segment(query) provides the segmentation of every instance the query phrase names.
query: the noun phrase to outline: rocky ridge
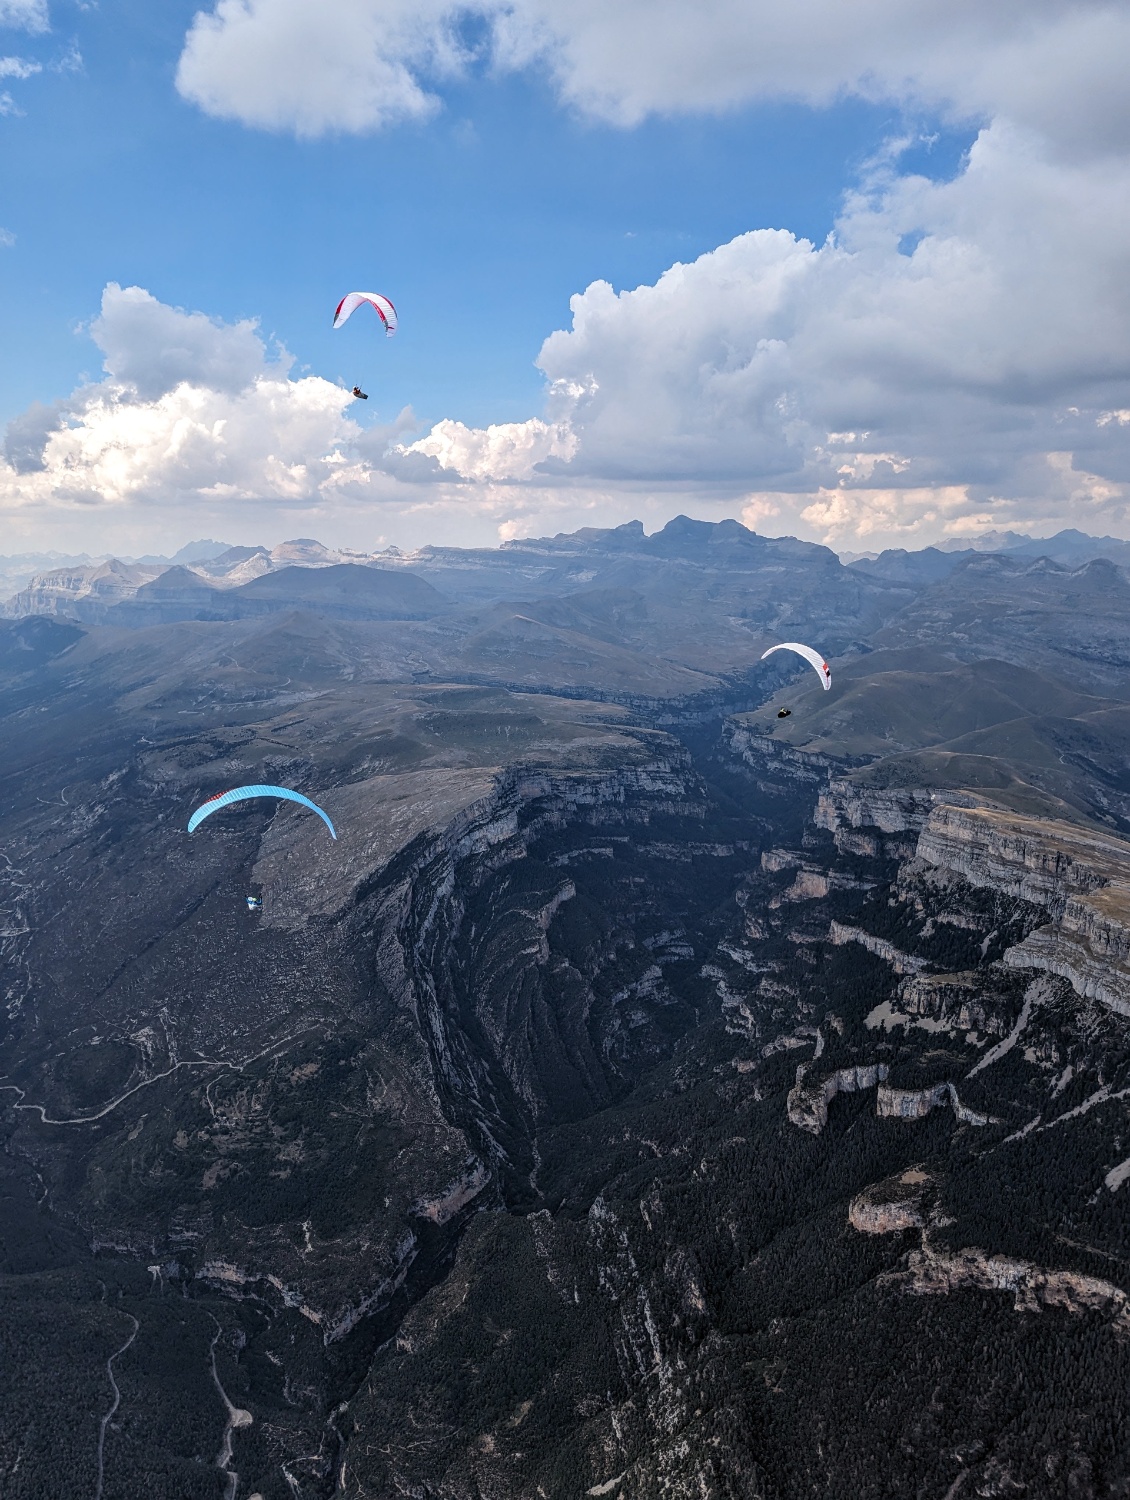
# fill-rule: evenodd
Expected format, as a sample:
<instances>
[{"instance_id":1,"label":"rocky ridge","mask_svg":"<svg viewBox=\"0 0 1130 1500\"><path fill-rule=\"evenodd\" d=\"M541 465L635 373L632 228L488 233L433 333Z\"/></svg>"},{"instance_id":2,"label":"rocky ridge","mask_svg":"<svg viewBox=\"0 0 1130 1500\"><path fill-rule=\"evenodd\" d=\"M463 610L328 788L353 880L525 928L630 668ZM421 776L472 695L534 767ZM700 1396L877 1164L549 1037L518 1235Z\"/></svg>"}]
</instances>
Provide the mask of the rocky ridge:
<instances>
[{"instance_id":1,"label":"rocky ridge","mask_svg":"<svg viewBox=\"0 0 1130 1500\"><path fill-rule=\"evenodd\" d=\"M833 779L817 803L816 821L842 842L845 831L876 828L883 833L918 832L913 854L919 865L958 876L973 886L988 888L1046 911L1052 920L1034 930L1004 955L1004 962L1015 968L1044 970L1067 978L1079 995L1095 999L1122 1015L1130 1015L1130 844L1114 835L1055 820L1029 818L972 797L926 789L862 790L849 781Z\"/></svg>"},{"instance_id":2,"label":"rocky ridge","mask_svg":"<svg viewBox=\"0 0 1130 1500\"><path fill-rule=\"evenodd\" d=\"M1051 1271L1025 1260L990 1254L976 1247L950 1252L935 1248L924 1234L922 1248L907 1255L908 1269L890 1277L919 1295L944 1295L967 1289L1010 1293L1017 1311L1031 1313L1058 1307L1077 1317L1092 1311L1106 1318L1121 1337L1130 1337L1130 1298L1123 1289L1107 1280L1066 1271Z\"/></svg>"},{"instance_id":3,"label":"rocky ridge","mask_svg":"<svg viewBox=\"0 0 1130 1500\"><path fill-rule=\"evenodd\" d=\"M828 1107L837 1095L875 1088L889 1073L885 1062L844 1067L815 1080L808 1077L812 1064L798 1064L796 1081L786 1100L787 1114L792 1123L817 1135L828 1123Z\"/></svg>"}]
</instances>

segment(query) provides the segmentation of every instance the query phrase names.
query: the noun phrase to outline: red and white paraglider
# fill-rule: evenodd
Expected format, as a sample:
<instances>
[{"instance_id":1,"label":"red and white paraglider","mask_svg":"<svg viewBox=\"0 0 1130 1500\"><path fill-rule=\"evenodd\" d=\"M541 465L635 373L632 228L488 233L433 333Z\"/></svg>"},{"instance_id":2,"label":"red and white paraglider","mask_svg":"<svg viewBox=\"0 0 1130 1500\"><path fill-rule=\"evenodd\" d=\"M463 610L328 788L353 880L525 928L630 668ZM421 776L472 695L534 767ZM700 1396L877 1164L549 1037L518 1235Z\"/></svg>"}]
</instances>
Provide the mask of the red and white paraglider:
<instances>
[{"instance_id":1,"label":"red and white paraglider","mask_svg":"<svg viewBox=\"0 0 1130 1500\"><path fill-rule=\"evenodd\" d=\"M393 303L381 294L355 291L347 294L339 303L334 315L333 328L338 329L347 321L356 309L364 304L372 305L384 327L387 337L395 334L397 327L397 315Z\"/></svg>"},{"instance_id":2,"label":"red and white paraglider","mask_svg":"<svg viewBox=\"0 0 1130 1500\"><path fill-rule=\"evenodd\" d=\"M826 692L831 686L831 674L829 666L822 655L809 646L795 642L785 642L771 647L764 652L761 659L764 660L777 651L785 650L797 654L810 664L816 672Z\"/></svg>"},{"instance_id":3,"label":"red and white paraglider","mask_svg":"<svg viewBox=\"0 0 1130 1500\"><path fill-rule=\"evenodd\" d=\"M379 293L354 291L349 293L339 302L334 315L333 326L335 330L341 328L358 308L366 304L372 307L383 325L386 336L391 337L397 331L398 321L395 306L388 298ZM356 384L352 389L352 394L359 399L368 399L367 395Z\"/></svg>"}]
</instances>

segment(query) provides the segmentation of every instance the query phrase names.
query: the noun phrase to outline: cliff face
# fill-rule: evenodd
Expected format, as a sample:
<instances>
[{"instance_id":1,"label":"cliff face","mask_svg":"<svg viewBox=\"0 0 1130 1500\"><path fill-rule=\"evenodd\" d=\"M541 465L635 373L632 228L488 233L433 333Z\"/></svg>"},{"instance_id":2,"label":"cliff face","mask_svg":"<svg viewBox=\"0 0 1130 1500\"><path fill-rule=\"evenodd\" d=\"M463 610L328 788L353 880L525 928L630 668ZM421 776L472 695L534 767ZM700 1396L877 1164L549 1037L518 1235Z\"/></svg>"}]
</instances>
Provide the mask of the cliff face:
<instances>
[{"instance_id":1,"label":"cliff face","mask_svg":"<svg viewBox=\"0 0 1130 1500\"><path fill-rule=\"evenodd\" d=\"M829 941L833 944L839 946L849 943L856 943L890 964L897 974L915 974L926 967L925 961L917 956L902 952L887 940L854 926L834 921L829 926Z\"/></svg>"},{"instance_id":2,"label":"cliff face","mask_svg":"<svg viewBox=\"0 0 1130 1500\"><path fill-rule=\"evenodd\" d=\"M914 1293L929 1295L950 1294L967 1288L1011 1294L1017 1311L1037 1313L1046 1308L1059 1308L1077 1316L1093 1312L1110 1321L1120 1336L1130 1335L1130 1298L1123 1289L1105 1279L1072 1272L1049 1270L1031 1262L1008 1256L990 1254L975 1246L951 1252L933 1247L924 1235L922 1249L908 1255L908 1270L897 1277Z\"/></svg>"},{"instance_id":3,"label":"cliff face","mask_svg":"<svg viewBox=\"0 0 1130 1500\"><path fill-rule=\"evenodd\" d=\"M1040 969L1067 978L1078 995L1095 1000L1123 1015L1130 1014L1130 845L1113 835L1050 819L1036 819L979 802L972 795L919 789L873 790L842 778L831 780L817 802L816 822L833 833L840 847L863 853L856 841L873 827L883 834L915 832L914 857L918 865L1043 910L1051 919L1008 949L1002 960L1015 969Z\"/></svg>"},{"instance_id":4,"label":"cliff face","mask_svg":"<svg viewBox=\"0 0 1130 1500\"><path fill-rule=\"evenodd\" d=\"M985 976L974 971L938 974L918 973L905 978L898 988L898 1010L918 1020L928 1022L941 1029L953 1029L963 1032L1001 1034L1006 1029L1000 1011L986 992Z\"/></svg>"},{"instance_id":5,"label":"cliff face","mask_svg":"<svg viewBox=\"0 0 1130 1500\"><path fill-rule=\"evenodd\" d=\"M878 1088L875 1113L881 1118L921 1119L937 1107L948 1104L953 1110L956 1119L963 1124L982 1125L989 1123L989 1116L970 1109L962 1104L954 1085L948 1081L923 1089L901 1089L885 1086Z\"/></svg>"},{"instance_id":6,"label":"cliff face","mask_svg":"<svg viewBox=\"0 0 1130 1500\"><path fill-rule=\"evenodd\" d=\"M818 1078L809 1078L811 1064L798 1065L796 1082L787 1099L787 1114L792 1123L814 1134L819 1134L827 1124L829 1105L838 1093L852 1093L873 1088L888 1076L888 1066L884 1063L871 1063L842 1068Z\"/></svg>"},{"instance_id":7,"label":"cliff face","mask_svg":"<svg viewBox=\"0 0 1130 1500\"><path fill-rule=\"evenodd\" d=\"M447 1113L466 1131L478 1151L519 1190L533 1168L531 1139L534 1121L564 1106L567 1097L599 1103L610 1099L608 1069L587 1029L593 1001L585 968L551 959L546 933L558 912L576 897L576 883L563 870L522 872L532 843L574 824L600 831L601 837L640 838L653 818L701 816L701 795L693 770L675 746L668 754L606 772L510 770L495 777L486 795L473 798L477 784L458 793L466 801L444 827L425 826L358 883L356 872L348 877L355 892L369 890L367 925L380 935L375 957L379 983L400 1007L414 1015L432 1053L434 1075ZM633 990L638 999L663 1005L664 991L643 974ZM326 885L324 899L340 902L345 894ZM311 866L304 877L317 885L318 871Z\"/></svg>"},{"instance_id":8,"label":"cliff face","mask_svg":"<svg viewBox=\"0 0 1130 1500\"><path fill-rule=\"evenodd\" d=\"M814 1134L819 1134L828 1123L828 1107L837 1094L877 1088L875 1115L879 1118L919 1120L941 1105L949 1105L959 1123L977 1125L989 1124L989 1116L970 1109L963 1105L953 1084L947 1081L921 1089L894 1088L886 1083L889 1071L888 1064L880 1062L843 1068L816 1078L810 1077L812 1064L798 1065L796 1082L787 1099L787 1114L792 1123Z\"/></svg>"},{"instance_id":9,"label":"cliff face","mask_svg":"<svg viewBox=\"0 0 1130 1500\"><path fill-rule=\"evenodd\" d=\"M1024 818L992 808L934 807L919 836L916 854L926 863L959 874L973 886L989 887L1045 909L1053 920L1032 932L1004 955L1004 963L1016 968L1042 969L1068 979L1078 995L1097 1000L1119 1014L1130 1015L1130 846L1118 838L1064 823Z\"/></svg>"},{"instance_id":10,"label":"cliff face","mask_svg":"<svg viewBox=\"0 0 1130 1500\"><path fill-rule=\"evenodd\" d=\"M1109 883L1111 877L1130 873L1130 848L1119 840L1063 823L1023 818L994 808L937 805L931 809L921 829L916 852L925 862L955 871L975 885L989 886L1044 907L1058 918L1069 896L1090 892Z\"/></svg>"},{"instance_id":11,"label":"cliff face","mask_svg":"<svg viewBox=\"0 0 1130 1500\"><path fill-rule=\"evenodd\" d=\"M817 786L822 783L830 772L842 764L826 756L802 752L758 732L737 719L727 719L722 732L730 751L756 772L770 771L801 784Z\"/></svg>"},{"instance_id":12,"label":"cliff face","mask_svg":"<svg viewBox=\"0 0 1130 1500\"><path fill-rule=\"evenodd\" d=\"M1010 1294L1017 1312L1038 1313L1045 1308L1058 1308L1076 1316L1094 1312L1110 1322L1121 1337L1130 1336L1130 1299L1125 1290L1107 1279L1074 1271L1052 1270L1019 1257L988 1252L974 1245L951 1250L935 1243L927 1221L939 1222L936 1205L930 1206L937 1186L930 1174L914 1168L870 1186L852 1199L848 1211L849 1224L861 1234L885 1235L920 1229L920 1247L907 1253L904 1270L888 1273L883 1279L917 1295L951 1295L969 1289Z\"/></svg>"},{"instance_id":13,"label":"cliff face","mask_svg":"<svg viewBox=\"0 0 1130 1500\"><path fill-rule=\"evenodd\" d=\"M874 828L885 834L921 831L938 803L940 795L962 801L961 795L956 793L940 794L928 788L916 787L879 788L853 782L847 778L832 776L818 798L814 814L815 824L837 835L849 830Z\"/></svg>"}]
</instances>

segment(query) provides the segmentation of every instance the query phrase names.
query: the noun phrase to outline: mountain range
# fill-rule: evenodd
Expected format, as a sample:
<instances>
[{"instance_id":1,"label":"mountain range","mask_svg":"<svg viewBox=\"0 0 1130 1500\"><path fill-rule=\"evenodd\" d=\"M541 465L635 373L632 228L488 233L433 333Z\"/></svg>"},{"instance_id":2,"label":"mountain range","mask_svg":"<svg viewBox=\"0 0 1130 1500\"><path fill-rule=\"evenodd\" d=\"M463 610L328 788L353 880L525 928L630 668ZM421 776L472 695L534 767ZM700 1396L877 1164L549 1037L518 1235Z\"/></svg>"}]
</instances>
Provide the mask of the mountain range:
<instances>
[{"instance_id":1,"label":"mountain range","mask_svg":"<svg viewBox=\"0 0 1130 1500\"><path fill-rule=\"evenodd\" d=\"M0 624L0 1298L6 1398L0 1402L0 1473L4 1496L260 1500L428 1496L435 1500L741 1500L1130 1497L1130 1186L1130 580L1110 539L892 553L847 564L825 547L680 517L650 537L639 523L480 550L435 547L363 558L300 542L160 563L101 562L57 569L19 591ZM200 802L242 782L294 786L327 810L338 836L294 804L250 800L186 829ZM762 655L782 640L813 644L831 665L831 690L794 654Z\"/></svg>"},{"instance_id":2,"label":"mountain range","mask_svg":"<svg viewBox=\"0 0 1130 1500\"><path fill-rule=\"evenodd\" d=\"M366 566L385 569L442 570L455 598L476 597L471 579L477 575L486 596L523 576L521 557L573 551L586 545L607 546L611 534L597 529L559 537L508 542L498 549L460 549L428 547L406 554L394 547L370 554L331 548L306 537L274 546L232 546L209 539L188 543L170 558L150 555L136 558L65 556L55 553L0 556L0 609L11 618L30 613L59 613L95 620L102 609L130 599L168 571L180 568L216 589L235 589L261 576L288 567ZM972 538L957 538L912 553L899 548L879 554L842 554L841 560L865 573L895 581L925 581L940 578L974 552L994 552L1021 558L1045 557L1069 567L1102 558L1123 566L1130 562L1130 542L1110 537L1094 538L1074 529L1043 539L1010 532L989 531ZM617 546L649 550L642 526L637 521L619 529Z\"/></svg>"}]
</instances>

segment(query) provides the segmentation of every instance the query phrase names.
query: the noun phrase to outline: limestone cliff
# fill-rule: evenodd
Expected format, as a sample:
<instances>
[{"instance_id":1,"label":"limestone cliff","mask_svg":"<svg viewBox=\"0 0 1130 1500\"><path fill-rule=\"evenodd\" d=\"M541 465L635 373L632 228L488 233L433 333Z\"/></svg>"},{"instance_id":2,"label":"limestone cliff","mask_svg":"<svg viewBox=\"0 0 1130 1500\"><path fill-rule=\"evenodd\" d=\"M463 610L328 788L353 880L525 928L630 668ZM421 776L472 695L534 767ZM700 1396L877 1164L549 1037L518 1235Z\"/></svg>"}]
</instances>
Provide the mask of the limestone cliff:
<instances>
[{"instance_id":1,"label":"limestone cliff","mask_svg":"<svg viewBox=\"0 0 1130 1500\"><path fill-rule=\"evenodd\" d=\"M1053 919L1007 951L1003 959L1010 967L1042 969L1068 979L1079 995L1097 1000L1123 1015L1130 1015L1130 846L1112 835L1061 822L1023 817L996 808L935 806L918 838L917 856L926 863L961 875L974 886L988 886L1044 908Z\"/></svg>"},{"instance_id":2,"label":"limestone cliff","mask_svg":"<svg viewBox=\"0 0 1130 1500\"><path fill-rule=\"evenodd\" d=\"M818 798L814 819L816 825L837 834L845 830L873 828L885 834L921 831L940 798L956 800L964 804L972 800L950 792L941 793L925 787L875 787L857 783L843 777L832 777Z\"/></svg>"},{"instance_id":3,"label":"limestone cliff","mask_svg":"<svg viewBox=\"0 0 1130 1500\"><path fill-rule=\"evenodd\" d=\"M918 1168L908 1168L903 1172L866 1188L850 1201L848 1214L849 1222L858 1232L875 1235L901 1232L913 1228L923 1228L926 1222L924 1200L932 1182L930 1175Z\"/></svg>"},{"instance_id":4,"label":"limestone cliff","mask_svg":"<svg viewBox=\"0 0 1130 1500\"><path fill-rule=\"evenodd\" d=\"M899 1010L920 1021L932 1023L927 1029L954 1029L960 1031L1003 1035L1008 1028L1000 1007L993 1004L983 975L974 970L934 975L919 973L904 978L899 986L898 1001Z\"/></svg>"},{"instance_id":5,"label":"limestone cliff","mask_svg":"<svg viewBox=\"0 0 1130 1500\"><path fill-rule=\"evenodd\" d=\"M823 781L830 771L841 766L842 762L817 753L808 753L776 741L737 719L727 719L723 729L723 736L731 751L756 772L770 771L801 783L817 784Z\"/></svg>"},{"instance_id":6,"label":"limestone cliff","mask_svg":"<svg viewBox=\"0 0 1130 1500\"><path fill-rule=\"evenodd\" d=\"M846 1067L816 1078L810 1078L812 1063L798 1065L795 1083L787 1098L787 1113L791 1123L818 1135L828 1122L828 1106L838 1093L877 1088L876 1115L881 1118L921 1119L936 1107L950 1104L959 1123L978 1125L990 1124L990 1117L972 1110L962 1104L953 1083L947 1081L921 1089L898 1089L886 1084L889 1070L886 1063L864 1064Z\"/></svg>"},{"instance_id":7,"label":"limestone cliff","mask_svg":"<svg viewBox=\"0 0 1130 1500\"><path fill-rule=\"evenodd\" d=\"M1075 1272L1050 1270L1028 1261L989 1253L975 1246L951 1252L933 1247L924 1233L922 1249L909 1254L907 1272L895 1273L887 1279L902 1282L910 1291L921 1294L945 1294L967 1288L1011 1293L1017 1311L1036 1313L1047 1306L1061 1308L1077 1316L1093 1311L1111 1320L1118 1332L1130 1336L1130 1297L1120 1288L1105 1280Z\"/></svg>"},{"instance_id":8,"label":"limestone cliff","mask_svg":"<svg viewBox=\"0 0 1130 1500\"><path fill-rule=\"evenodd\" d=\"M916 788L878 789L857 785L847 778L832 778L818 800L814 821L834 834L838 844L878 834L917 832L912 870L936 871L1045 910L1050 920L1005 952L1004 962L1012 968L1040 969L1066 978L1079 995L1096 1000L1122 1015L1130 1015L1130 845L1111 833L1056 820L1031 817L991 805L973 794ZM832 941L863 940L841 931Z\"/></svg>"},{"instance_id":9,"label":"limestone cliff","mask_svg":"<svg viewBox=\"0 0 1130 1500\"><path fill-rule=\"evenodd\" d=\"M817 1135L827 1123L829 1102L840 1092L853 1092L873 1088L888 1076L888 1066L882 1062L841 1068L830 1074L814 1079L807 1078L811 1064L798 1065L796 1082L787 1099L787 1114L792 1123Z\"/></svg>"},{"instance_id":10,"label":"limestone cliff","mask_svg":"<svg viewBox=\"0 0 1130 1500\"><path fill-rule=\"evenodd\" d=\"M961 1123L980 1125L990 1124L990 1117L972 1110L961 1103L954 1085L947 1081L922 1089L900 1089L881 1084L877 1092L876 1111L878 1117L912 1119L920 1119L935 1108L948 1103L952 1108L956 1119Z\"/></svg>"},{"instance_id":11,"label":"limestone cliff","mask_svg":"<svg viewBox=\"0 0 1130 1500\"><path fill-rule=\"evenodd\" d=\"M888 941L856 927L832 920L829 930L829 941L835 945L857 943L872 953L890 963L897 974L916 974L925 967L925 961L898 949Z\"/></svg>"}]
</instances>

